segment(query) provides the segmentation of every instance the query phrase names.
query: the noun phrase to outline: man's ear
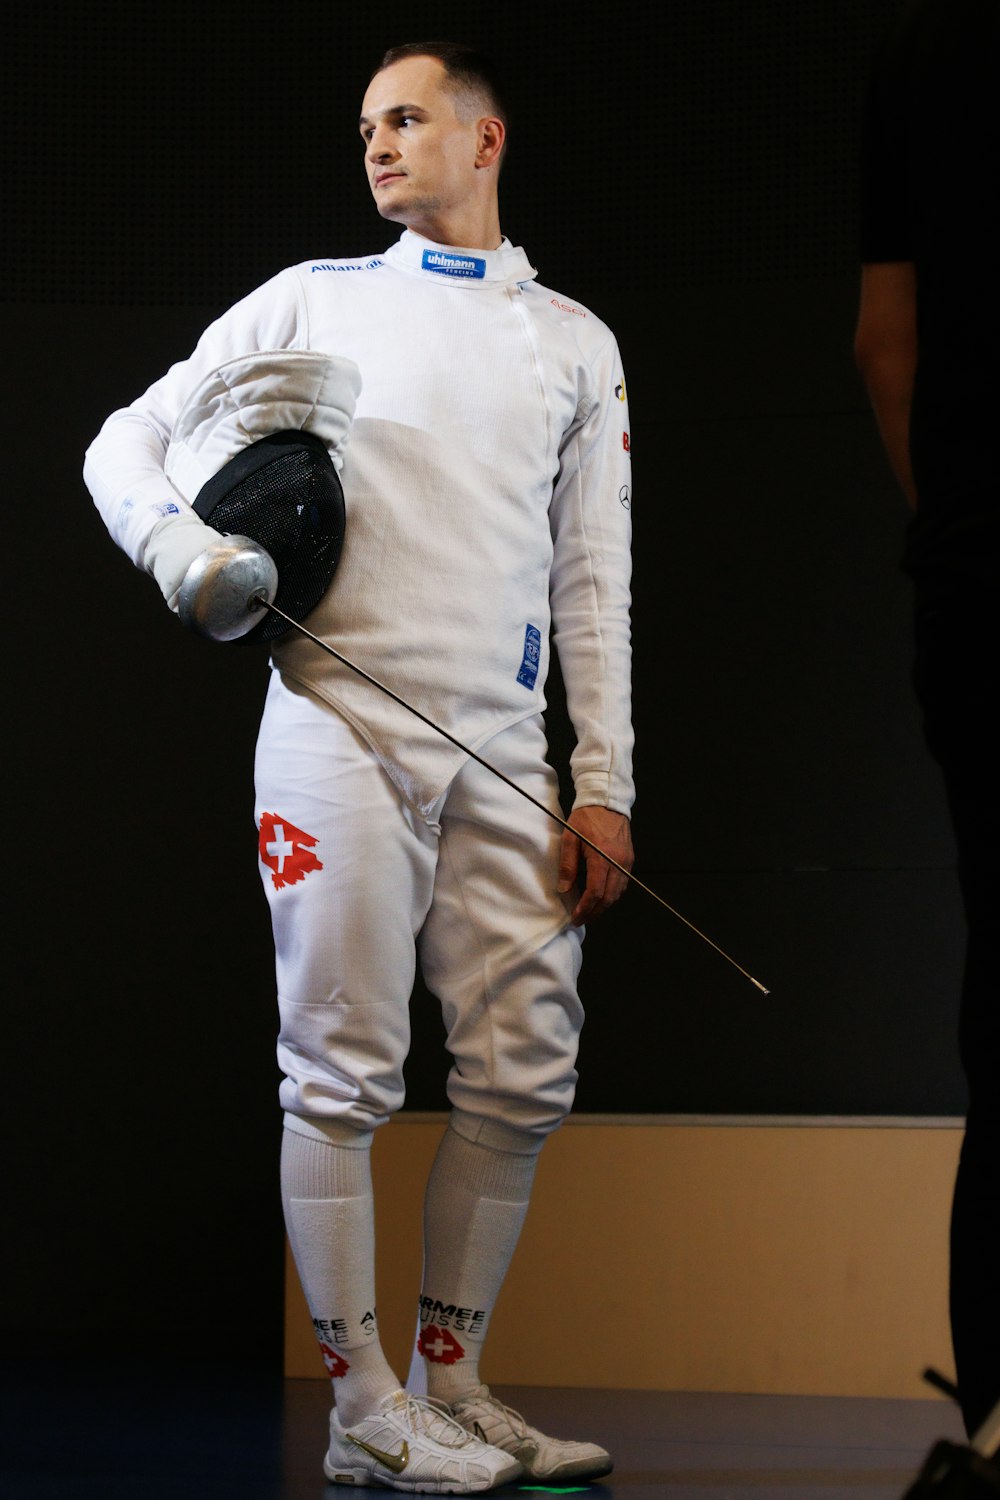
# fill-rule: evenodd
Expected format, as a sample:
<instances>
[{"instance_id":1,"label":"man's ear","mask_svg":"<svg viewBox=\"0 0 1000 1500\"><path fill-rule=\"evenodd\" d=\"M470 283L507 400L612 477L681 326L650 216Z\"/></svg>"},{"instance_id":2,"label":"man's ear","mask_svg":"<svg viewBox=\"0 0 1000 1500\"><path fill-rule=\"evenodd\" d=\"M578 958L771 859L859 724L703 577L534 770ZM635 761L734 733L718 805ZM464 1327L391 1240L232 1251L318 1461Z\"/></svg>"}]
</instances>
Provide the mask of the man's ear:
<instances>
[{"instance_id":1,"label":"man's ear","mask_svg":"<svg viewBox=\"0 0 1000 1500\"><path fill-rule=\"evenodd\" d=\"M504 145L506 132L503 122L498 117L484 117L479 123L479 139L475 166L484 168L492 166L498 161Z\"/></svg>"}]
</instances>

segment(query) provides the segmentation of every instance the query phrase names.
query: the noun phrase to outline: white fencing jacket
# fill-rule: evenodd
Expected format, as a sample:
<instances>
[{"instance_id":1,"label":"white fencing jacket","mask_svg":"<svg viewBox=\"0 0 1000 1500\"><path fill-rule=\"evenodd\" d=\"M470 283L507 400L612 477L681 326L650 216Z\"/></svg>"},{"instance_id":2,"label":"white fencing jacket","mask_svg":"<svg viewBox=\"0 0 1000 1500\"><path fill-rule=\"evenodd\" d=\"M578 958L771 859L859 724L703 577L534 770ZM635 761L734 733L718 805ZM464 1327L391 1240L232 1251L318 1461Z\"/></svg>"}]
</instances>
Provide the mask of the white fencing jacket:
<instances>
[{"instance_id":1,"label":"white fencing jacket","mask_svg":"<svg viewBox=\"0 0 1000 1500\"><path fill-rule=\"evenodd\" d=\"M501 729L543 709L551 630L557 646L577 743L571 759L576 805L597 804L627 813L632 806L629 613L631 480L627 405L619 352L613 334L594 314L539 285L524 252L506 241L494 252L438 246L407 230L387 253L362 260L314 261L285 269L209 326L189 359L175 365L136 402L111 416L88 451L84 476L110 532L141 568L149 535L172 502L189 508L164 473L164 461L179 413L194 388L225 362L259 351L316 350L355 362L362 375L353 428L339 458L347 508L346 538L339 568L307 627L477 751ZM273 643L273 665L330 704L360 731L410 804L426 815L463 763L464 753L294 631Z\"/></svg>"}]
</instances>

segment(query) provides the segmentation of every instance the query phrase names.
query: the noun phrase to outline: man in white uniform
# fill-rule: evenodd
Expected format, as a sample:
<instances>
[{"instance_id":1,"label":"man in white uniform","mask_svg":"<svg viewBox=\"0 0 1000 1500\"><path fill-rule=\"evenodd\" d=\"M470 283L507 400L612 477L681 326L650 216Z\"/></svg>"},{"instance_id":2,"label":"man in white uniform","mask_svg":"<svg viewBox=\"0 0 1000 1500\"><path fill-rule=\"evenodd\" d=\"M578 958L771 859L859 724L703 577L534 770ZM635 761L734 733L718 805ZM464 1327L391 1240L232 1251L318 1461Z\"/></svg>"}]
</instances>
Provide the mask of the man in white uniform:
<instances>
[{"instance_id":1,"label":"man in white uniform","mask_svg":"<svg viewBox=\"0 0 1000 1500\"><path fill-rule=\"evenodd\" d=\"M626 877L432 730L293 631L275 643L256 766L261 869L271 908L276 948L284 1120L282 1184L288 1233L336 1397L324 1470L331 1480L434 1492L479 1492L521 1476L559 1484L609 1473L610 1458L596 1444L548 1439L491 1396L477 1369L490 1314L522 1227L539 1148L571 1108L581 1010L576 990L583 926L619 899ZM113 536L156 579L173 608L186 568L213 540L180 484L178 416L197 389L207 431L233 376L249 362L332 356L310 410L341 471L348 511L344 556L308 626L546 804L558 807L542 722L550 633L556 639L575 733L573 826L628 870L632 795L629 684L629 433L623 376L614 336L589 310L537 284L534 268L500 233L497 185L507 126L489 63L466 47L423 43L391 50L369 82L360 119L368 178L380 214L406 230L384 256L305 263L281 273L210 326L192 355L106 424L88 453L85 477ZM370 1147L374 1129L402 1104L410 993L418 954L427 984L440 997L453 1064L447 1088L453 1111L427 1186L420 1343L430 1400L404 1394L380 1347L375 1311Z\"/></svg>"}]
</instances>

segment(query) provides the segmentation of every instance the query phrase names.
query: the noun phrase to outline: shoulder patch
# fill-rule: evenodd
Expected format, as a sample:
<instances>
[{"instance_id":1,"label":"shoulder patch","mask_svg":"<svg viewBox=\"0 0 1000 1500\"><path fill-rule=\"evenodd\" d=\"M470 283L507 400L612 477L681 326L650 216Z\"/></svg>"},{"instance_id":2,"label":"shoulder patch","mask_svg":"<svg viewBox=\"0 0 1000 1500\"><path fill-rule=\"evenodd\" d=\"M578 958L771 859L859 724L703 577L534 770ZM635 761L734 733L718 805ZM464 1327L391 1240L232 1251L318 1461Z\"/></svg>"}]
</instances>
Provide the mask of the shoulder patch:
<instances>
[{"instance_id":1,"label":"shoulder patch","mask_svg":"<svg viewBox=\"0 0 1000 1500\"><path fill-rule=\"evenodd\" d=\"M354 272L377 269L386 264L382 258L375 256L364 262L338 261L310 263L310 273L323 272Z\"/></svg>"},{"instance_id":2,"label":"shoulder patch","mask_svg":"<svg viewBox=\"0 0 1000 1500\"><path fill-rule=\"evenodd\" d=\"M569 303L562 301L555 296L550 299L552 305L561 311L571 313L584 318L588 316L587 311Z\"/></svg>"}]
</instances>

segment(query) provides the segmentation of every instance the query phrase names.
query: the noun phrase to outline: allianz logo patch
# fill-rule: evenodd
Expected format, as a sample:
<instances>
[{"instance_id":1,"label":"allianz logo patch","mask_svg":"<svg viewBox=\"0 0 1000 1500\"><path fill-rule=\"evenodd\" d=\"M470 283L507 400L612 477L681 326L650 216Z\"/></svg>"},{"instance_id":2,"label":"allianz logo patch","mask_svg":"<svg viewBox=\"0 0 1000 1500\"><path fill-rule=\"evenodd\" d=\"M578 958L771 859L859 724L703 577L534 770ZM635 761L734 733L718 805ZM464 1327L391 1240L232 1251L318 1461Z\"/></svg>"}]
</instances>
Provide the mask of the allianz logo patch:
<instances>
[{"instance_id":1,"label":"allianz logo patch","mask_svg":"<svg viewBox=\"0 0 1000 1500\"><path fill-rule=\"evenodd\" d=\"M380 258L376 257L367 261L364 265L357 263L315 263L311 265L311 273L322 272L354 272L366 269L371 270L380 268L384 263Z\"/></svg>"},{"instance_id":2,"label":"allianz logo patch","mask_svg":"<svg viewBox=\"0 0 1000 1500\"><path fill-rule=\"evenodd\" d=\"M541 650L541 635L537 627L529 624L526 627L522 662L516 680L530 690L534 689L539 669Z\"/></svg>"},{"instance_id":3,"label":"allianz logo patch","mask_svg":"<svg viewBox=\"0 0 1000 1500\"><path fill-rule=\"evenodd\" d=\"M474 279L485 279L486 261L478 257L462 256L434 250L424 250L421 263L424 270L437 273Z\"/></svg>"}]
</instances>

